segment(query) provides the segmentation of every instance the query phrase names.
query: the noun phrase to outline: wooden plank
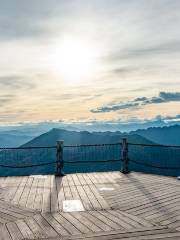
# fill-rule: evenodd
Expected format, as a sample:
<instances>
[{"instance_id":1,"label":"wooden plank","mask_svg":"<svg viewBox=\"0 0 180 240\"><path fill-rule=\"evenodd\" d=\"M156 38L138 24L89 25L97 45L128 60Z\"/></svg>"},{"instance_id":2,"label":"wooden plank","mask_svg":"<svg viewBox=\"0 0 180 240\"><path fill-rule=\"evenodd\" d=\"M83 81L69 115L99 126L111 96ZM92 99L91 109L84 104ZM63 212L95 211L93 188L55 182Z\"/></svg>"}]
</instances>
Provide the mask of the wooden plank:
<instances>
[{"instance_id":1,"label":"wooden plank","mask_svg":"<svg viewBox=\"0 0 180 240\"><path fill-rule=\"evenodd\" d=\"M19 211L18 210L20 209L16 208L14 212L14 209L10 208L4 208L0 207L0 217L1 219L3 213L6 217L7 215L7 219L10 220L14 221L13 220L13 219L15 220L20 218L24 218L26 216L26 212L23 213L23 214Z\"/></svg>"},{"instance_id":2,"label":"wooden plank","mask_svg":"<svg viewBox=\"0 0 180 240\"><path fill-rule=\"evenodd\" d=\"M101 205L100 204L96 198L96 197L90 188L90 186L88 185L84 185L83 187L85 192L86 192L87 195L91 203L93 209L101 209Z\"/></svg>"},{"instance_id":3,"label":"wooden plank","mask_svg":"<svg viewBox=\"0 0 180 240\"><path fill-rule=\"evenodd\" d=\"M85 185L86 183L86 182L83 177L82 175L84 174L79 174L81 173L77 174L77 178L79 179L80 185Z\"/></svg>"},{"instance_id":4,"label":"wooden plank","mask_svg":"<svg viewBox=\"0 0 180 240\"><path fill-rule=\"evenodd\" d=\"M65 199L64 191L62 183L62 177L56 177L57 195L58 193L58 207L61 212L63 209L63 202Z\"/></svg>"},{"instance_id":5,"label":"wooden plank","mask_svg":"<svg viewBox=\"0 0 180 240\"><path fill-rule=\"evenodd\" d=\"M67 180L67 176L64 176L62 179L62 183L63 187L69 187L68 181Z\"/></svg>"},{"instance_id":6,"label":"wooden plank","mask_svg":"<svg viewBox=\"0 0 180 240\"><path fill-rule=\"evenodd\" d=\"M71 186L70 189L72 194L72 198L75 200L81 200L81 198L77 190L77 187L75 186Z\"/></svg>"},{"instance_id":7,"label":"wooden plank","mask_svg":"<svg viewBox=\"0 0 180 240\"><path fill-rule=\"evenodd\" d=\"M3 240L12 240L12 239L8 230L7 229L5 224L3 225L1 225L0 228L0 239Z\"/></svg>"},{"instance_id":8,"label":"wooden plank","mask_svg":"<svg viewBox=\"0 0 180 240\"><path fill-rule=\"evenodd\" d=\"M17 219L16 224L18 227L20 231L24 238L31 239L35 238L34 237L34 234L33 233L29 227L26 223L26 222L22 220L18 220Z\"/></svg>"},{"instance_id":9,"label":"wooden plank","mask_svg":"<svg viewBox=\"0 0 180 240\"><path fill-rule=\"evenodd\" d=\"M58 193L57 191L55 177L53 176L51 176L51 212L55 212L58 211L59 207L58 202Z\"/></svg>"},{"instance_id":10,"label":"wooden plank","mask_svg":"<svg viewBox=\"0 0 180 240\"><path fill-rule=\"evenodd\" d=\"M95 184L101 184L102 182L100 178L99 177L100 174L98 173L91 173L93 176L95 180Z\"/></svg>"},{"instance_id":11,"label":"wooden plank","mask_svg":"<svg viewBox=\"0 0 180 240\"><path fill-rule=\"evenodd\" d=\"M30 191L33 181L33 178L31 177L29 177L27 181L26 185L19 201L19 205L24 206L25 208L27 201Z\"/></svg>"},{"instance_id":12,"label":"wooden plank","mask_svg":"<svg viewBox=\"0 0 180 240\"><path fill-rule=\"evenodd\" d=\"M102 175L104 178L103 182L106 183L116 183L116 181L115 181L113 173L111 173L111 175L108 173L102 173Z\"/></svg>"},{"instance_id":13,"label":"wooden plank","mask_svg":"<svg viewBox=\"0 0 180 240\"><path fill-rule=\"evenodd\" d=\"M28 177L23 177L21 182L19 186L13 199L12 198L12 203L17 205L18 204L22 194L25 186L28 179Z\"/></svg>"},{"instance_id":14,"label":"wooden plank","mask_svg":"<svg viewBox=\"0 0 180 240\"><path fill-rule=\"evenodd\" d=\"M74 183L76 186L81 185L81 184L77 176L77 174L73 174L72 176Z\"/></svg>"},{"instance_id":15,"label":"wooden plank","mask_svg":"<svg viewBox=\"0 0 180 240\"><path fill-rule=\"evenodd\" d=\"M3 224L7 223L9 220L5 218L2 217L4 216L0 216L0 226Z\"/></svg>"},{"instance_id":16,"label":"wooden plank","mask_svg":"<svg viewBox=\"0 0 180 240\"><path fill-rule=\"evenodd\" d=\"M32 216L33 211L29 209L27 210L26 208L17 206L14 206L10 203L8 203L4 201L0 200L0 203L1 209L7 210L15 213L21 214L23 216Z\"/></svg>"},{"instance_id":17,"label":"wooden plank","mask_svg":"<svg viewBox=\"0 0 180 240\"><path fill-rule=\"evenodd\" d=\"M69 213L77 219L89 229L93 231L94 232L98 232L103 231L91 221L85 217L83 216L81 212L71 212L73 213Z\"/></svg>"},{"instance_id":18,"label":"wooden plank","mask_svg":"<svg viewBox=\"0 0 180 240\"><path fill-rule=\"evenodd\" d=\"M10 177L5 177L3 182L2 185L3 189L4 188L8 187L10 179Z\"/></svg>"},{"instance_id":19,"label":"wooden plank","mask_svg":"<svg viewBox=\"0 0 180 240\"><path fill-rule=\"evenodd\" d=\"M94 185L89 185L90 188L92 192L101 206L102 209L110 209L109 205L108 204L104 199L99 193Z\"/></svg>"},{"instance_id":20,"label":"wooden plank","mask_svg":"<svg viewBox=\"0 0 180 240\"><path fill-rule=\"evenodd\" d=\"M76 228L77 229L82 233L87 233L92 232L88 227L79 221L76 217L76 215L71 214L67 213L63 213L60 215L64 215L62 216L67 219L67 221L71 222Z\"/></svg>"},{"instance_id":21,"label":"wooden plank","mask_svg":"<svg viewBox=\"0 0 180 240\"><path fill-rule=\"evenodd\" d=\"M44 230L39 226L41 225L37 225L39 224L35 221L35 219L31 217L29 217L24 220L31 230L33 232L35 239L38 238L36 239L46 238L48 237Z\"/></svg>"},{"instance_id":22,"label":"wooden plank","mask_svg":"<svg viewBox=\"0 0 180 240\"><path fill-rule=\"evenodd\" d=\"M50 201L50 197L51 191L50 189L51 185L51 180L50 176L47 176L47 178L45 178L44 185L43 197L42 212L50 212L50 203L51 205Z\"/></svg>"},{"instance_id":23,"label":"wooden plank","mask_svg":"<svg viewBox=\"0 0 180 240\"><path fill-rule=\"evenodd\" d=\"M168 210L168 214L169 213L168 209L169 210L173 212L173 210L178 210L180 209L179 198L174 198L176 199L171 199L171 201L169 201L163 204L163 206L159 205L161 206L157 206L155 207L154 205L149 207L147 205L146 209L142 208L144 209L138 210L138 214L135 215L139 215L145 218L150 220L151 219L156 218L160 216L162 216L162 212L164 216ZM166 210L164 213L165 208Z\"/></svg>"},{"instance_id":24,"label":"wooden plank","mask_svg":"<svg viewBox=\"0 0 180 240\"><path fill-rule=\"evenodd\" d=\"M12 177L12 182L10 182L11 186L12 187L8 187L7 194L7 196L5 192L4 199L7 201L12 201L19 187L19 185L20 185L23 178L24 177Z\"/></svg>"},{"instance_id":25,"label":"wooden plank","mask_svg":"<svg viewBox=\"0 0 180 240\"><path fill-rule=\"evenodd\" d=\"M93 184L96 184L97 182L97 181L93 174L92 173L88 173L87 175Z\"/></svg>"},{"instance_id":26,"label":"wooden plank","mask_svg":"<svg viewBox=\"0 0 180 240\"><path fill-rule=\"evenodd\" d=\"M164 203L173 200L171 199L176 199L180 197L179 194L177 197L177 195L175 196L168 196L167 198L165 197L161 199L157 199L149 201L148 200L140 202L141 201L136 201L136 203L132 203L129 208L127 204L124 205L126 206L121 207L121 210L126 210L130 213L134 214L138 214L138 211L143 208L150 207L148 206L153 206L157 207L159 205L165 204Z\"/></svg>"},{"instance_id":27,"label":"wooden plank","mask_svg":"<svg viewBox=\"0 0 180 240\"><path fill-rule=\"evenodd\" d=\"M43 216L49 224L50 225L51 225L53 229L55 229L56 232L61 236L66 236L70 235L69 231L65 228L66 227L62 225L51 215L53 214L45 213L47 214L43 214Z\"/></svg>"},{"instance_id":28,"label":"wooden plank","mask_svg":"<svg viewBox=\"0 0 180 240\"><path fill-rule=\"evenodd\" d=\"M112 219L108 218L108 214L106 214L106 217L103 213L103 210L102 212L98 211L99 212L95 211L90 211L89 213L94 216L101 221L105 223L105 224L109 226L114 230L118 229L122 229L122 226L121 228L120 224L117 223L117 221L111 220Z\"/></svg>"},{"instance_id":29,"label":"wooden plank","mask_svg":"<svg viewBox=\"0 0 180 240\"><path fill-rule=\"evenodd\" d=\"M77 186L77 189L79 194L81 198L82 203L85 209L88 210L92 209L92 206L90 201L84 190L82 186Z\"/></svg>"},{"instance_id":30,"label":"wooden plank","mask_svg":"<svg viewBox=\"0 0 180 240\"><path fill-rule=\"evenodd\" d=\"M109 231L114 230L107 224L103 222L105 221L102 221L95 216L91 214L89 213L91 212L81 212L81 216L82 215L90 221L92 222L99 228L103 231Z\"/></svg>"},{"instance_id":31,"label":"wooden plank","mask_svg":"<svg viewBox=\"0 0 180 240\"><path fill-rule=\"evenodd\" d=\"M119 213L118 215L116 211L114 214L114 211L110 211L106 212L107 211L102 211L101 214L105 216L107 219L108 222L110 220L118 224L119 226L120 227L115 229L130 229L134 227L135 226L132 226L130 222L125 221L124 219L120 218Z\"/></svg>"},{"instance_id":32,"label":"wooden plank","mask_svg":"<svg viewBox=\"0 0 180 240\"><path fill-rule=\"evenodd\" d=\"M130 231L126 232L119 230L107 232L94 233L94 234L79 235L66 238L67 239L76 239L76 240L81 239L96 240L94 239L101 240L109 240L113 239L130 240L136 240L134 239L140 240L161 239L165 240L169 239L173 240L177 240L180 235L179 234L177 231L168 229L167 228L163 229L162 227L155 227L157 228L143 229L145 228L139 229L134 229Z\"/></svg>"},{"instance_id":33,"label":"wooden plank","mask_svg":"<svg viewBox=\"0 0 180 240\"><path fill-rule=\"evenodd\" d=\"M10 222L6 224L6 226L9 232L12 239L13 240L23 240L24 238L22 234L16 224L12 222Z\"/></svg>"},{"instance_id":34,"label":"wooden plank","mask_svg":"<svg viewBox=\"0 0 180 240\"><path fill-rule=\"evenodd\" d=\"M107 178L107 174L102 172L98 174L98 179L99 179L101 183L109 183L109 179Z\"/></svg>"},{"instance_id":35,"label":"wooden plank","mask_svg":"<svg viewBox=\"0 0 180 240\"><path fill-rule=\"evenodd\" d=\"M10 198L13 193L13 186L14 182L13 177L9 177L8 180L9 178L8 184L9 185L5 187L5 186L3 183L4 188L0 188L3 190L6 190L4 195L3 193L2 195L3 199L7 201L10 201Z\"/></svg>"},{"instance_id":36,"label":"wooden plank","mask_svg":"<svg viewBox=\"0 0 180 240\"><path fill-rule=\"evenodd\" d=\"M70 186L68 187L74 186L74 182L72 178L71 174L67 175L68 186Z\"/></svg>"},{"instance_id":37,"label":"wooden plank","mask_svg":"<svg viewBox=\"0 0 180 240\"><path fill-rule=\"evenodd\" d=\"M118 211L113 211L113 213L116 212L117 212L117 213L122 215L123 220L126 220L127 217L129 219L126 221L131 222L131 224L137 228L140 228L141 226L146 227L151 227L156 224L154 224L150 222L145 220L145 219L137 217L137 216L132 215L125 212L124 212L117 210ZM120 217L119 214L118 217ZM138 223L138 225L135 224Z\"/></svg>"},{"instance_id":38,"label":"wooden plank","mask_svg":"<svg viewBox=\"0 0 180 240\"><path fill-rule=\"evenodd\" d=\"M82 174L82 176L84 180L85 184L90 185L88 184L92 184L92 183L87 174Z\"/></svg>"},{"instance_id":39,"label":"wooden plank","mask_svg":"<svg viewBox=\"0 0 180 240\"><path fill-rule=\"evenodd\" d=\"M0 221L3 222L1 221L5 222L14 221L17 219L16 217L11 215L11 212L9 212L5 210L4 211L0 211Z\"/></svg>"},{"instance_id":40,"label":"wooden plank","mask_svg":"<svg viewBox=\"0 0 180 240\"><path fill-rule=\"evenodd\" d=\"M0 187L2 187L3 188L5 180L6 180L6 177L0 177Z\"/></svg>"},{"instance_id":41,"label":"wooden plank","mask_svg":"<svg viewBox=\"0 0 180 240\"><path fill-rule=\"evenodd\" d=\"M34 205L34 202L36 194L38 182L38 178L33 178L33 182L31 186L30 192L29 193L26 205L27 208L29 208L33 209Z\"/></svg>"},{"instance_id":42,"label":"wooden plank","mask_svg":"<svg viewBox=\"0 0 180 240\"><path fill-rule=\"evenodd\" d=\"M72 200L73 198L70 187L68 186L64 187L63 185L64 194L65 198L65 200Z\"/></svg>"},{"instance_id":43,"label":"wooden plank","mask_svg":"<svg viewBox=\"0 0 180 240\"><path fill-rule=\"evenodd\" d=\"M35 217L33 217L41 228L42 228L45 233L48 237L54 237L58 236L57 232L53 229L51 225L47 222L43 216L39 214L35 215L33 216Z\"/></svg>"},{"instance_id":44,"label":"wooden plank","mask_svg":"<svg viewBox=\"0 0 180 240\"><path fill-rule=\"evenodd\" d=\"M40 179L42 178L38 179L37 189L36 191L36 195L34 201L33 209L41 211L42 210L43 200L44 184L44 179Z\"/></svg>"},{"instance_id":45,"label":"wooden plank","mask_svg":"<svg viewBox=\"0 0 180 240\"><path fill-rule=\"evenodd\" d=\"M65 227L68 232L73 235L76 234L80 234L81 232L72 224L74 223L69 222L65 217L64 219L63 214L58 213L54 213L56 214L53 214L53 216L56 220L61 226Z\"/></svg>"}]
</instances>

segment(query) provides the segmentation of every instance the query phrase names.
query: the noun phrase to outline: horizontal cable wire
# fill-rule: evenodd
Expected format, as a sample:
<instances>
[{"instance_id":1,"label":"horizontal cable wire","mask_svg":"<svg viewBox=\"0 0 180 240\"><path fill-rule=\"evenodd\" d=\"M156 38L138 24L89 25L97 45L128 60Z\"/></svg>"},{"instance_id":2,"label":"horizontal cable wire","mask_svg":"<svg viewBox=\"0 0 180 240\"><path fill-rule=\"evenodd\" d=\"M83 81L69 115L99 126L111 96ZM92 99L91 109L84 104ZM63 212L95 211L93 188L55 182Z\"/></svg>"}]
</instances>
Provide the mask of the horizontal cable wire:
<instances>
[{"instance_id":1,"label":"horizontal cable wire","mask_svg":"<svg viewBox=\"0 0 180 240\"><path fill-rule=\"evenodd\" d=\"M179 167L171 167L159 166L151 164L142 163L131 159L129 159L129 161L139 165L150 167L162 169L174 170L178 169L176 170L180 169L180 165Z\"/></svg>"},{"instance_id":2,"label":"horizontal cable wire","mask_svg":"<svg viewBox=\"0 0 180 240\"><path fill-rule=\"evenodd\" d=\"M64 145L65 149L66 148L76 147L74 148L78 147L96 147L100 146L98 147L103 146L101 147L105 146L109 146L122 145L122 143L118 142L120 143L114 143L100 144L86 144L72 145Z\"/></svg>"},{"instance_id":3,"label":"horizontal cable wire","mask_svg":"<svg viewBox=\"0 0 180 240\"><path fill-rule=\"evenodd\" d=\"M36 164L29 165L19 166L13 166L0 164L0 167L9 168L28 168L37 167L49 165L57 163L57 161L53 161L55 162L51 162Z\"/></svg>"},{"instance_id":4,"label":"horizontal cable wire","mask_svg":"<svg viewBox=\"0 0 180 240\"><path fill-rule=\"evenodd\" d=\"M73 163L99 163L103 162L101 163L110 162L119 162L123 160L119 159L116 159L118 160L95 160L97 161L93 160L83 161L84 160L80 161L82 160L78 161L64 161L64 163L68 163L66 164Z\"/></svg>"},{"instance_id":5,"label":"horizontal cable wire","mask_svg":"<svg viewBox=\"0 0 180 240\"><path fill-rule=\"evenodd\" d=\"M36 147L0 147L0 150L22 150L37 149L56 149L56 146L48 146L46 147L42 146L38 147L34 146Z\"/></svg>"},{"instance_id":6,"label":"horizontal cable wire","mask_svg":"<svg viewBox=\"0 0 180 240\"><path fill-rule=\"evenodd\" d=\"M180 150L180 146L178 145L168 145L154 144L148 144L134 143L129 143L128 141L128 145L136 146L140 146L144 147L142 146L147 147L156 147L171 148L179 148Z\"/></svg>"},{"instance_id":7,"label":"horizontal cable wire","mask_svg":"<svg viewBox=\"0 0 180 240\"><path fill-rule=\"evenodd\" d=\"M84 163L86 164L91 163L96 164L94 163L118 162L123 161L118 157L121 155L121 151L122 143L118 142L119 143L94 144L67 145L64 146L65 149L64 154L65 164L77 164ZM37 162L41 159L48 158L52 160L51 162L35 164L23 165L19 165L0 164L0 167L9 168L30 168L44 166L53 164L57 164L57 161L53 161L55 158L55 154L56 146L49 146L45 147L41 146L39 147L28 147L6 148L0 148L0 153L4 161L12 160L16 161L16 160L20 161L21 159L29 160ZM140 165L153 168L165 169L174 170L180 169L180 166L175 167L167 166L162 166L151 163L147 163L141 162L135 160L134 154L140 154L151 162L158 158L162 161L168 164L173 162L169 160L170 151L173 151L174 161L180 161L179 156L179 152L180 146L174 145L147 144L131 143L127 142L129 146L134 147L134 153L130 147L128 152L132 154L129 160L134 163ZM169 153L165 151L158 151L158 149L153 152L149 151L148 147L159 148L163 148L168 149ZM53 149L54 153L47 153L48 149ZM24 152L18 155L18 151L24 150ZM28 156L28 150L32 151ZM143 148L138 150L138 146ZM41 152L37 151L42 148ZM50 158L46 156L49 154ZM27 156L25 155L27 150ZM178 149L176 151L173 149Z\"/></svg>"}]
</instances>

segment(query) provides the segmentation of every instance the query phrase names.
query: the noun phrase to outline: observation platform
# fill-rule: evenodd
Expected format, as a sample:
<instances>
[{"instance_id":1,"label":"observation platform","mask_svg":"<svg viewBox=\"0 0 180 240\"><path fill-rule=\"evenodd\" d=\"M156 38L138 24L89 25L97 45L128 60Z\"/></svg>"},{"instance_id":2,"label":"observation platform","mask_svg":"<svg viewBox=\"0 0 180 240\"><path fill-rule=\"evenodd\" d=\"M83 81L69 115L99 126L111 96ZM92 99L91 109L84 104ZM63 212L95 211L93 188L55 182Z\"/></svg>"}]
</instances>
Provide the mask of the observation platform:
<instances>
[{"instance_id":1,"label":"observation platform","mask_svg":"<svg viewBox=\"0 0 180 240\"><path fill-rule=\"evenodd\" d=\"M0 177L0 240L39 239L59 240L57 239L78 239L99 240L116 239L135 240L156 239L171 240L180 239L180 181L172 177L167 177L150 174L137 173L133 172L125 175L119 172L95 172L97 173L70 174L63 177L56 177L52 175L41 176L15 177Z\"/></svg>"}]
</instances>

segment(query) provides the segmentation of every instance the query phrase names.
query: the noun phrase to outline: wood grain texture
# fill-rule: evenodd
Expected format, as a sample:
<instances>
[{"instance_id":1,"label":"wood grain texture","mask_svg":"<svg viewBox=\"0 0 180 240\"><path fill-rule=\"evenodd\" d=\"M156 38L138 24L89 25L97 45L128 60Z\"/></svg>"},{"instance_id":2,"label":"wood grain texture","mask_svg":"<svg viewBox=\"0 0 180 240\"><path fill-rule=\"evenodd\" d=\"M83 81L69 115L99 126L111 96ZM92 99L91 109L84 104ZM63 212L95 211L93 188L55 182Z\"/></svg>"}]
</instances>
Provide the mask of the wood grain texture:
<instances>
[{"instance_id":1,"label":"wood grain texture","mask_svg":"<svg viewBox=\"0 0 180 240\"><path fill-rule=\"evenodd\" d=\"M39 239L90 239L95 239L99 240L114 239L138 240L145 239L180 239L180 182L174 178L140 173L131 173L125 176L119 172L96 172L94 173L72 174L62 177L56 177L52 175L42 176L33 176L0 178L0 240ZM63 203L66 200L80 200L84 208L84 211L76 212L64 212Z\"/></svg>"}]
</instances>

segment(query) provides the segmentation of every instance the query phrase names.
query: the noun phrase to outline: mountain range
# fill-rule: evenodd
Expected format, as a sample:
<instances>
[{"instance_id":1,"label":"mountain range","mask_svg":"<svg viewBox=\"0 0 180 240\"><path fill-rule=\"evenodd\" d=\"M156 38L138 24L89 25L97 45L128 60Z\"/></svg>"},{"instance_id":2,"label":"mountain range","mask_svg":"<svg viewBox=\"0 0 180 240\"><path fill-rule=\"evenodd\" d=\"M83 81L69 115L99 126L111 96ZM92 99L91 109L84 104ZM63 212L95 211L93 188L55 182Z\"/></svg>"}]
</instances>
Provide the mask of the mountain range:
<instances>
[{"instance_id":1,"label":"mountain range","mask_svg":"<svg viewBox=\"0 0 180 240\"><path fill-rule=\"evenodd\" d=\"M171 145L180 145L180 125L172 125L174 126L158 127L153 127L145 129L140 129L135 131L127 132L123 132L117 131L113 132L109 131L98 132L78 131L74 131L70 129L66 130L65 129L61 129L55 133L55 130L45 132L45 128L42 127L39 131L35 128L30 127L32 128L15 129L3 131L1 128L0 135L0 147L17 147L27 143L28 144L35 144L35 142L40 141L45 145L55 143L57 139L62 139L68 144L81 144L97 142L105 143L110 140L114 141L118 141L119 137L125 135L130 135L135 136L135 142L138 134L138 141L146 141L148 140L158 144ZM92 138L92 132L96 139ZM49 140L49 134L52 135ZM45 137L44 141L41 140ZM59 129L58 127L53 129ZM140 136L142 137L140 140ZM57 136L54 135L57 134Z\"/></svg>"},{"instance_id":2,"label":"mountain range","mask_svg":"<svg viewBox=\"0 0 180 240\"><path fill-rule=\"evenodd\" d=\"M137 134L150 140L158 144L171 145L180 145L180 125L173 125L173 126L166 127L168 126L162 127L153 127L146 129L142 129L130 132L132 133L130 134Z\"/></svg>"},{"instance_id":3,"label":"mountain range","mask_svg":"<svg viewBox=\"0 0 180 240\"><path fill-rule=\"evenodd\" d=\"M38 124L27 124L22 126L0 127L0 147L16 147L26 143L34 138L39 136L44 133L48 132L54 128L64 130L80 132L100 133L103 134L108 135L133 134L131 135L137 134L148 139L149 140L154 142L160 144L180 145L180 139L179 135L180 131L180 124L172 125L164 127L151 127L148 128L144 126L140 126L138 130L134 131L130 131L126 132L126 128L118 128L107 131L107 126L101 125L97 128L102 130L98 131L93 129L96 129L87 125L87 129L79 124L79 127L67 124L60 127L60 123L40 123Z\"/></svg>"},{"instance_id":4,"label":"mountain range","mask_svg":"<svg viewBox=\"0 0 180 240\"><path fill-rule=\"evenodd\" d=\"M18 147L26 142L31 141L29 140L33 139L33 136L26 135L20 134L19 135L16 131L13 133L5 132L1 132L0 135L0 147Z\"/></svg>"}]
</instances>

